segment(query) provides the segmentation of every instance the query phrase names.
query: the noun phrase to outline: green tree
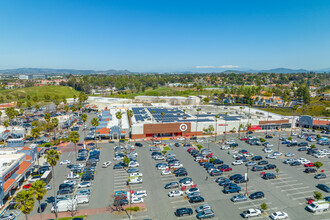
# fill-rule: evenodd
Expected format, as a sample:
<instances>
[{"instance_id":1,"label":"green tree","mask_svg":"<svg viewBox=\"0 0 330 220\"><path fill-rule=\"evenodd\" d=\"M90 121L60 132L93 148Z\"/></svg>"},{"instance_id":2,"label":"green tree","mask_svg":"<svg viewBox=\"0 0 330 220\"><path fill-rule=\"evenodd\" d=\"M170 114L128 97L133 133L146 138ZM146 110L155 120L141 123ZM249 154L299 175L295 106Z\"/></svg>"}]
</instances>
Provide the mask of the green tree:
<instances>
[{"instance_id":1,"label":"green tree","mask_svg":"<svg viewBox=\"0 0 330 220\"><path fill-rule=\"evenodd\" d=\"M260 140L260 142L264 143L266 140L263 138L259 138Z\"/></svg>"},{"instance_id":2,"label":"green tree","mask_svg":"<svg viewBox=\"0 0 330 220\"><path fill-rule=\"evenodd\" d=\"M132 118L134 114L132 110L128 110L127 113L127 115L129 119L129 120L131 124L131 118ZM129 140L129 144L130 142L131 132L130 130L129 136L128 134ZM130 128L131 129L131 126L129 126Z\"/></svg>"},{"instance_id":3,"label":"green tree","mask_svg":"<svg viewBox=\"0 0 330 220\"><path fill-rule=\"evenodd\" d=\"M292 139L292 137L290 137L287 139L291 141Z\"/></svg>"},{"instance_id":4,"label":"green tree","mask_svg":"<svg viewBox=\"0 0 330 220\"><path fill-rule=\"evenodd\" d=\"M9 119L8 119L4 121L3 124L6 129L6 131L9 126Z\"/></svg>"},{"instance_id":5,"label":"green tree","mask_svg":"<svg viewBox=\"0 0 330 220\"><path fill-rule=\"evenodd\" d=\"M52 173L53 185L53 189L56 189L55 184L55 172L54 168L56 165L59 158L60 153L56 150L52 149L50 149L45 155L44 157L48 163L49 163L52 168ZM56 190L53 190L54 194L55 204L56 204ZM55 216L57 220L57 214L56 205L55 207Z\"/></svg>"},{"instance_id":6,"label":"green tree","mask_svg":"<svg viewBox=\"0 0 330 220\"><path fill-rule=\"evenodd\" d=\"M260 206L263 211L264 209L264 211L268 209L268 207L266 203L262 203Z\"/></svg>"},{"instance_id":7,"label":"green tree","mask_svg":"<svg viewBox=\"0 0 330 220\"><path fill-rule=\"evenodd\" d=\"M32 191L32 193L37 201L38 201L40 209L41 211L41 201L46 194L47 194L47 190L45 188L46 183L44 181L40 180L37 181L31 184L31 187L28 189ZM42 220L42 213L40 210L40 219Z\"/></svg>"},{"instance_id":8,"label":"green tree","mask_svg":"<svg viewBox=\"0 0 330 220\"><path fill-rule=\"evenodd\" d=\"M116 117L120 122L120 129L119 140L120 140L121 139L122 127L122 113L123 112L119 111L117 112L116 113ZM119 147L121 142L119 141Z\"/></svg>"},{"instance_id":9,"label":"green tree","mask_svg":"<svg viewBox=\"0 0 330 220\"><path fill-rule=\"evenodd\" d=\"M51 122L54 132L54 144L56 144L56 128L57 128L59 124L59 120L56 118L52 118Z\"/></svg>"},{"instance_id":10,"label":"green tree","mask_svg":"<svg viewBox=\"0 0 330 220\"><path fill-rule=\"evenodd\" d=\"M31 136L35 139L38 139L40 136L40 129L37 127L33 128L32 128L31 132Z\"/></svg>"},{"instance_id":11,"label":"green tree","mask_svg":"<svg viewBox=\"0 0 330 220\"><path fill-rule=\"evenodd\" d=\"M314 191L314 197L317 201L318 200L322 199L322 193L317 191Z\"/></svg>"},{"instance_id":12,"label":"green tree","mask_svg":"<svg viewBox=\"0 0 330 220\"><path fill-rule=\"evenodd\" d=\"M211 157L213 158L210 158L209 162L212 163L215 161L215 158Z\"/></svg>"},{"instance_id":13,"label":"green tree","mask_svg":"<svg viewBox=\"0 0 330 220\"><path fill-rule=\"evenodd\" d=\"M323 165L324 164L318 161L316 162L314 162L314 166L318 169L322 167Z\"/></svg>"},{"instance_id":14,"label":"green tree","mask_svg":"<svg viewBox=\"0 0 330 220\"><path fill-rule=\"evenodd\" d=\"M99 119L96 117L94 117L91 121L91 125L95 128L94 132L94 136L96 144L96 148L97 147L96 134L96 128L99 124Z\"/></svg>"},{"instance_id":15,"label":"green tree","mask_svg":"<svg viewBox=\"0 0 330 220\"><path fill-rule=\"evenodd\" d=\"M36 111L37 110L41 107L37 104L35 106Z\"/></svg>"},{"instance_id":16,"label":"green tree","mask_svg":"<svg viewBox=\"0 0 330 220\"><path fill-rule=\"evenodd\" d=\"M277 174L277 178L279 173L279 168L276 168L275 170Z\"/></svg>"},{"instance_id":17,"label":"green tree","mask_svg":"<svg viewBox=\"0 0 330 220\"><path fill-rule=\"evenodd\" d=\"M199 151L203 148L205 148L201 145L199 144L195 146L197 147Z\"/></svg>"},{"instance_id":18,"label":"green tree","mask_svg":"<svg viewBox=\"0 0 330 220\"><path fill-rule=\"evenodd\" d=\"M16 196L16 207L18 207L22 212L25 216L26 220L28 219L28 214L30 214L34 207L35 200L34 200L33 196L32 191L28 190L21 190Z\"/></svg>"},{"instance_id":19,"label":"green tree","mask_svg":"<svg viewBox=\"0 0 330 220\"><path fill-rule=\"evenodd\" d=\"M80 141L79 140L80 137L78 132L74 131L71 131L73 132L70 132L69 136L69 140L73 143L74 143L75 151L75 159L76 157L77 152L76 148L76 144Z\"/></svg>"},{"instance_id":20,"label":"green tree","mask_svg":"<svg viewBox=\"0 0 330 220\"><path fill-rule=\"evenodd\" d=\"M123 161L125 164L129 164L130 160L126 155L123 159Z\"/></svg>"},{"instance_id":21,"label":"green tree","mask_svg":"<svg viewBox=\"0 0 330 220\"><path fill-rule=\"evenodd\" d=\"M84 139L85 141L86 133L86 129L85 128L88 117L87 114L85 114L85 113L81 115L81 118L83 122L84 126Z\"/></svg>"},{"instance_id":22,"label":"green tree","mask_svg":"<svg viewBox=\"0 0 330 220\"><path fill-rule=\"evenodd\" d=\"M310 146L312 149L316 147L315 145L312 145Z\"/></svg>"}]
</instances>

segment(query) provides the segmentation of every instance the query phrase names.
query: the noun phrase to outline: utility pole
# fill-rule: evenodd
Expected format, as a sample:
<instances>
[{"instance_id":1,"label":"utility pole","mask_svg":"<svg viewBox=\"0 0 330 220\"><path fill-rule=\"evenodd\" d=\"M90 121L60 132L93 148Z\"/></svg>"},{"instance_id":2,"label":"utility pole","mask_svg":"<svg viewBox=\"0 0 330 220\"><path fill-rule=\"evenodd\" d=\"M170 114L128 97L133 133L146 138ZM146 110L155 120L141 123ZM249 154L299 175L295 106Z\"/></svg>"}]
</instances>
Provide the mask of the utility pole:
<instances>
[{"instance_id":1,"label":"utility pole","mask_svg":"<svg viewBox=\"0 0 330 220\"><path fill-rule=\"evenodd\" d=\"M279 153L280 143L280 133L279 133L278 146L278 151Z\"/></svg>"},{"instance_id":2,"label":"utility pole","mask_svg":"<svg viewBox=\"0 0 330 220\"><path fill-rule=\"evenodd\" d=\"M268 127L269 113L269 107L267 107L267 113L268 111L267 116L266 132L266 136L268 133Z\"/></svg>"},{"instance_id":3,"label":"utility pole","mask_svg":"<svg viewBox=\"0 0 330 220\"><path fill-rule=\"evenodd\" d=\"M246 196L248 196L248 169L249 169L247 166L246 177Z\"/></svg>"}]
</instances>

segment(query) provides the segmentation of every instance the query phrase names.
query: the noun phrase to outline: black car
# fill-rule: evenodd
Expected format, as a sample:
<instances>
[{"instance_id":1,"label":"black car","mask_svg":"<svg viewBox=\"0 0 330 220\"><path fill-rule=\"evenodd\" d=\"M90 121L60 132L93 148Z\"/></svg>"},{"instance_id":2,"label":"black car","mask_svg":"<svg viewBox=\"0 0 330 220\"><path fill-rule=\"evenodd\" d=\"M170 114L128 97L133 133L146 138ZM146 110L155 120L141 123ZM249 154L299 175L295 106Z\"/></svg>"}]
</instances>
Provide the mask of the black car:
<instances>
[{"instance_id":1,"label":"black car","mask_svg":"<svg viewBox=\"0 0 330 220\"><path fill-rule=\"evenodd\" d=\"M249 196L249 198L254 200L255 199L259 199L264 197L264 193L260 191L253 193Z\"/></svg>"},{"instance_id":2,"label":"black car","mask_svg":"<svg viewBox=\"0 0 330 220\"><path fill-rule=\"evenodd\" d=\"M298 166L302 164L302 163L298 161L295 161L290 164L292 166Z\"/></svg>"},{"instance_id":3,"label":"black car","mask_svg":"<svg viewBox=\"0 0 330 220\"><path fill-rule=\"evenodd\" d=\"M287 147L299 146L298 145L296 142L291 143L287 144Z\"/></svg>"},{"instance_id":4,"label":"black car","mask_svg":"<svg viewBox=\"0 0 330 220\"><path fill-rule=\"evenodd\" d=\"M307 154L310 155L317 154L318 153L318 149L314 148L313 150L313 148L309 148L307 151Z\"/></svg>"},{"instance_id":5,"label":"black car","mask_svg":"<svg viewBox=\"0 0 330 220\"><path fill-rule=\"evenodd\" d=\"M189 200L190 203L195 203L204 202L204 198L200 196L193 196L195 197L191 197Z\"/></svg>"},{"instance_id":6,"label":"black car","mask_svg":"<svg viewBox=\"0 0 330 220\"><path fill-rule=\"evenodd\" d=\"M268 161L264 160L260 161L259 160L258 165L267 165L268 163Z\"/></svg>"},{"instance_id":7,"label":"black car","mask_svg":"<svg viewBox=\"0 0 330 220\"><path fill-rule=\"evenodd\" d=\"M192 181L192 178L188 177L186 177L181 179L180 178L179 183L182 183L188 181Z\"/></svg>"},{"instance_id":8,"label":"black car","mask_svg":"<svg viewBox=\"0 0 330 220\"><path fill-rule=\"evenodd\" d=\"M260 166L253 166L251 170L254 171L263 171L264 169L264 167Z\"/></svg>"},{"instance_id":9,"label":"black car","mask_svg":"<svg viewBox=\"0 0 330 220\"><path fill-rule=\"evenodd\" d=\"M83 175L81 178L82 183L84 181L90 181L94 180L94 175Z\"/></svg>"},{"instance_id":10,"label":"black car","mask_svg":"<svg viewBox=\"0 0 330 220\"><path fill-rule=\"evenodd\" d=\"M316 187L328 193L330 193L330 188L327 186L323 184L318 184Z\"/></svg>"},{"instance_id":11,"label":"black car","mask_svg":"<svg viewBox=\"0 0 330 220\"><path fill-rule=\"evenodd\" d=\"M64 195L73 193L73 190L70 188L66 188L59 190L57 193L57 195Z\"/></svg>"},{"instance_id":12,"label":"black car","mask_svg":"<svg viewBox=\"0 0 330 220\"><path fill-rule=\"evenodd\" d=\"M173 182L166 184L164 188L167 189L178 188L179 187L179 183L177 182Z\"/></svg>"},{"instance_id":13,"label":"black car","mask_svg":"<svg viewBox=\"0 0 330 220\"><path fill-rule=\"evenodd\" d=\"M241 174L235 174L231 176L228 178L231 180L233 180L243 177Z\"/></svg>"},{"instance_id":14,"label":"black car","mask_svg":"<svg viewBox=\"0 0 330 220\"><path fill-rule=\"evenodd\" d=\"M308 143L306 142L302 142L297 145L299 146L308 146Z\"/></svg>"},{"instance_id":15,"label":"black car","mask_svg":"<svg viewBox=\"0 0 330 220\"><path fill-rule=\"evenodd\" d=\"M197 137L191 137L190 140L197 140Z\"/></svg>"},{"instance_id":16,"label":"black car","mask_svg":"<svg viewBox=\"0 0 330 220\"><path fill-rule=\"evenodd\" d=\"M173 144L177 147L181 147L179 146L182 144L178 143Z\"/></svg>"},{"instance_id":17,"label":"black car","mask_svg":"<svg viewBox=\"0 0 330 220\"><path fill-rule=\"evenodd\" d=\"M243 176L241 177L240 177L234 180L234 181L236 184L248 182L249 181L248 177L246 180L244 176Z\"/></svg>"},{"instance_id":18,"label":"black car","mask_svg":"<svg viewBox=\"0 0 330 220\"><path fill-rule=\"evenodd\" d=\"M176 210L175 213L176 216L179 217L187 215L191 215L193 214L193 210L190 208L180 208Z\"/></svg>"},{"instance_id":19,"label":"black car","mask_svg":"<svg viewBox=\"0 0 330 220\"><path fill-rule=\"evenodd\" d=\"M41 203L41 204L38 208L37 212L40 213L44 212L45 208L47 207L47 203Z\"/></svg>"},{"instance_id":20,"label":"black car","mask_svg":"<svg viewBox=\"0 0 330 220\"><path fill-rule=\"evenodd\" d=\"M314 168L306 168L304 172L307 173L315 173L318 171Z\"/></svg>"},{"instance_id":21,"label":"black car","mask_svg":"<svg viewBox=\"0 0 330 220\"><path fill-rule=\"evenodd\" d=\"M85 161L86 159L86 157L79 157L75 160L80 161Z\"/></svg>"},{"instance_id":22,"label":"black car","mask_svg":"<svg viewBox=\"0 0 330 220\"><path fill-rule=\"evenodd\" d=\"M270 135L266 135L265 138L269 139L274 137Z\"/></svg>"},{"instance_id":23,"label":"black car","mask_svg":"<svg viewBox=\"0 0 330 220\"><path fill-rule=\"evenodd\" d=\"M222 171L218 170L214 170L210 172L210 175L213 176L218 176L222 175Z\"/></svg>"},{"instance_id":24,"label":"black car","mask_svg":"<svg viewBox=\"0 0 330 220\"><path fill-rule=\"evenodd\" d=\"M135 143L135 146L139 147L143 147L143 144L141 143Z\"/></svg>"},{"instance_id":25,"label":"black car","mask_svg":"<svg viewBox=\"0 0 330 220\"><path fill-rule=\"evenodd\" d=\"M302 147L297 149L299 150L297 151L307 151L309 149L306 147Z\"/></svg>"},{"instance_id":26,"label":"black car","mask_svg":"<svg viewBox=\"0 0 330 220\"><path fill-rule=\"evenodd\" d=\"M250 159L253 161L255 161L262 160L262 156L255 156Z\"/></svg>"},{"instance_id":27,"label":"black car","mask_svg":"<svg viewBox=\"0 0 330 220\"><path fill-rule=\"evenodd\" d=\"M253 134L253 132L252 131L248 131L248 132L245 133L247 134Z\"/></svg>"},{"instance_id":28,"label":"black car","mask_svg":"<svg viewBox=\"0 0 330 220\"><path fill-rule=\"evenodd\" d=\"M219 159L216 159L211 162L214 164L223 164L223 161Z\"/></svg>"},{"instance_id":29,"label":"black car","mask_svg":"<svg viewBox=\"0 0 330 220\"><path fill-rule=\"evenodd\" d=\"M317 174L313 177L316 179L325 179L326 177L327 176L323 173L319 174Z\"/></svg>"},{"instance_id":30,"label":"black car","mask_svg":"<svg viewBox=\"0 0 330 220\"><path fill-rule=\"evenodd\" d=\"M183 171L175 173L175 176L178 177L183 176L187 176L188 175L187 171Z\"/></svg>"},{"instance_id":31,"label":"black car","mask_svg":"<svg viewBox=\"0 0 330 220\"><path fill-rule=\"evenodd\" d=\"M261 177L266 180L272 179L275 179L276 177L276 175L272 173L266 173Z\"/></svg>"},{"instance_id":32,"label":"black car","mask_svg":"<svg viewBox=\"0 0 330 220\"><path fill-rule=\"evenodd\" d=\"M187 170L186 169L182 167L183 168L179 168L173 171L174 175L175 174L179 172L183 172Z\"/></svg>"},{"instance_id":33,"label":"black car","mask_svg":"<svg viewBox=\"0 0 330 220\"><path fill-rule=\"evenodd\" d=\"M119 206L128 205L129 201L128 203L128 200L124 199L117 199L116 201L115 199L113 205L115 206Z\"/></svg>"},{"instance_id":34,"label":"black car","mask_svg":"<svg viewBox=\"0 0 330 220\"><path fill-rule=\"evenodd\" d=\"M264 167L265 170L275 169L276 167L277 166L273 164L269 164L265 166Z\"/></svg>"},{"instance_id":35,"label":"black car","mask_svg":"<svg viewBox=\"0 0 330 220\"><path fill-rule=\"evenodd\" d=\"M59 185L59 190L61 190L67 188L71 188L75 187L71 184L65 183L63 183Z\"/></svg>"}]
</instances>

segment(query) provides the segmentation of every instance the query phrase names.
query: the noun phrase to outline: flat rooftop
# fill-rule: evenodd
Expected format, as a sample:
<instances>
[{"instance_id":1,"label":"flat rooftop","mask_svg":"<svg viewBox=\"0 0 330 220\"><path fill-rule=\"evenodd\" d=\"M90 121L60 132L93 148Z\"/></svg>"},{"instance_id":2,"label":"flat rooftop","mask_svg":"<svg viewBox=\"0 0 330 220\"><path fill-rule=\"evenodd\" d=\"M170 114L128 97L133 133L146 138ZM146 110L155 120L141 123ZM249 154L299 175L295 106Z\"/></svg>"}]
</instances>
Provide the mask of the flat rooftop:
<instances>
[{"instance_id":1,"label":"flat rooftop","mask_svg":"<svg viewBox=\"0 0 330 220\"><path fill-rule=\"evenodd\" d=\"M12 151L0 151L0 174L4 173L14 162L25 156L25 154L23 153L15 153Z\"/></svg>"}]
</instances>

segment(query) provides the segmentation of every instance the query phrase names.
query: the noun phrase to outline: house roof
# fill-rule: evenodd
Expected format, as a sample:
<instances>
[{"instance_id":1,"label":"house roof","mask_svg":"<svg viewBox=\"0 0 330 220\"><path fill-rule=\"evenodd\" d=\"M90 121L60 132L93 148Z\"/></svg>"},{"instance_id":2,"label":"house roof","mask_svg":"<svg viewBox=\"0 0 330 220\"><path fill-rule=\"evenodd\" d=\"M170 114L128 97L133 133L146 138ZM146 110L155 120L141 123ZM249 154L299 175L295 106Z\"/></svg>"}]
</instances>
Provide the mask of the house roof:
<instances>
[{"instance_id":1,"label":"house roof","mask_svg":"<svg viewBox=\"0 0 330 220\"><path fill-rule=\"evenodd\" d=\"M26 160L28 160L28 161L32 160L32 157L28 155L26 155Z\"/></svg>"},{"instance_id":2,"label":"house roof","mask_svg":"<svg viewBox=\"0 0 330 220\"><path fill-rule=\"evenodd\" d=\"M102 128L97 130L96 129L96 133L103 134L109 134L110 132L110 128Z\"/></svg>"},{"instance_id":3,"label":"house roof","mask_svg":"<svg viewBox=\"0 0 330 220\"><path fill-rule=\"evenodd\" d=\"M40 152L42 150L39 146L37 149L37 152Z\"/></svg>"},{"instance_id":4,"label":"house roof","mask_svg":"<svg viewBox=\"0 0 330 220\"><path fill-rule=\"evenodd\" d=\"M31 163L27 161L23 161L19 166L19 169L15 172L18 174L22 174L30 167Z\"/></svg>"},{"instance_id":5,"label":"house roof","mask_svg":"<svg viewBox=\"0 0 330 220\"><path fill-rule=\"evenodd\" d=\"M30 150L30 148L28 147L23 147L22 150Z\"/></svg>"},{"instance_id":6,"label":"house roof","mask_svg":"<svg viewBox=\"0 0 330 220\"><path fill-rule=\"evenodd\" d=\"M313 120L313 124L320 125L329 125L330 122L325 120Z\"/></svg>"},{"instance_id":7,"label":"house roof","mask_svg":"<svg viewBox=\"0 0 330 220\"><path fill-rule=\"evenodd\" d=\"M3 185L4 191L6 191L15 181L16 180L11 178L7 180Z\"/></svg>"},{"instance_id":8,"label":"house roof","mask_svg":"<svg viewBox=\"0 0 330 220\"><path fill-rule=\"evenodd\" d=\"M125 134L127 132L125 131L121 131L122 134Z\"/></svg>"}]
</instances>

